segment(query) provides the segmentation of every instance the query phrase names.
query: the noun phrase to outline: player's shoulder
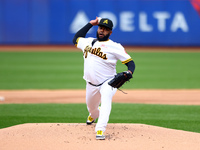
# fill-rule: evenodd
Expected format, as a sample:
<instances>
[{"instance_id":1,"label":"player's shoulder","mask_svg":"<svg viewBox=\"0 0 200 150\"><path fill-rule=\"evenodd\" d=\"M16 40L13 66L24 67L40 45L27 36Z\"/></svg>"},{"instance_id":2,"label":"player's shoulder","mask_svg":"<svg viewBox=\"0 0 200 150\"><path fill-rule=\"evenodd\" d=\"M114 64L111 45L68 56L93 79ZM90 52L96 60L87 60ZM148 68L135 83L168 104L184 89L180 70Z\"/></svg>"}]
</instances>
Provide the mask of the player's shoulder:
<instances>
[{"instance_id":1,"label":"player's shoulder","mask_svg":"<svg viewBox=\"0 0 200 150\"><path fill-rule=\"evenodd\" d=\"M91 37L83 38L85 37L79 37L79 41L89 42L89 43L93 41L95 38Z\"/></svg>"},{"instance_id":2,"label":"player's shoulder","mask_svg":"<svg viewBox=\"0 0 200 150\"><path fill-rule=\"evenodd\" d=\"M91 46L92 41L96 38L89 37L87 38L81 37L80 36L77 40L77 48L84 49L85 49L86 46Z\"/></svg>"},{"instance_id":3,"label":"player's shoulder","mask_svg":"<svg viewBox=\"0 0 200 150\"><path fill-rule=\"evenodd\" d=\"M112 41L113 40L109 39L109 44L113 46L111 47L116 47L114 48L124 50L124 48L120 43Z\"/></svg>"}]
</instances>

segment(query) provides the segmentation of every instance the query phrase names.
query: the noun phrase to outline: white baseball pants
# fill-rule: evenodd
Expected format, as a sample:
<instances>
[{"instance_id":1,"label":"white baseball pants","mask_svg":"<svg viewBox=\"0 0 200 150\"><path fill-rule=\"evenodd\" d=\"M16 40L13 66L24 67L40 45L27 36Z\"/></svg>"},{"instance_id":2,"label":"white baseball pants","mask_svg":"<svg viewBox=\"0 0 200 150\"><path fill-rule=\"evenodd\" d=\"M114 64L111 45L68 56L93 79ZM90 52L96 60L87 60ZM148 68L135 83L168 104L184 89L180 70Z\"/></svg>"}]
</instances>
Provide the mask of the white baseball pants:
<instances>
[{"instance_id":1,"label":"white baseball pants","mask_svg":"<svg viewBox=\"0 0 200 150\"><path fill-rule=\"evenodd\" d=\"M111 110L112 104L112 98L118 89L112 87L107 83L111 80L108 80L100 86L97 87L89 84L88 82L86 85L86 100L87 108L89 113L93 119L97 119L98 117L98 121L95 128L95 131L101 130L104 132L105 132L107 124L108 123ZM101 107L99 111L99 106L101 103Z\"/></svg>"}]
</instances>

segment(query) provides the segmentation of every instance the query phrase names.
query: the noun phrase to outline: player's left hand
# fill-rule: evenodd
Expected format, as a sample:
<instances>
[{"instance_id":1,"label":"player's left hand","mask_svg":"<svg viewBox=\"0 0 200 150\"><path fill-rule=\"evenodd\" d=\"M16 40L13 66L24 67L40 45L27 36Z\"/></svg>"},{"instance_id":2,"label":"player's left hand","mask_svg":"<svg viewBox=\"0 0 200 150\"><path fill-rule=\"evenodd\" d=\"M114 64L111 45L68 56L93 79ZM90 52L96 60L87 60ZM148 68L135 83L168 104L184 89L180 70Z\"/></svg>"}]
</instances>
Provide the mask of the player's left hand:
<instances>
[{"instance_id":1,"label":"player's left hand","mask_svg":"<svg viewBox=\"0 0 200 150\"><path fill-rule=\"evenodd\" d=\"M132 73L129 71L126 71L119 73L116 75L115 76L112 80L108 82L109 85L115 88L120 88L125 82L129 81L132 77Z\"/></svg>"},{"instance_id":2,"label":"player's left hand","mask_svg":"<svg viewBox=\"0 0 200 150\"><path fill-rule=\"evenodd\" d=\"M129 71L124 71L123 74L124 72L124 76L125 76L127 81L132 78L132 72L128 70Z\"/></svg>"}]
</instances>

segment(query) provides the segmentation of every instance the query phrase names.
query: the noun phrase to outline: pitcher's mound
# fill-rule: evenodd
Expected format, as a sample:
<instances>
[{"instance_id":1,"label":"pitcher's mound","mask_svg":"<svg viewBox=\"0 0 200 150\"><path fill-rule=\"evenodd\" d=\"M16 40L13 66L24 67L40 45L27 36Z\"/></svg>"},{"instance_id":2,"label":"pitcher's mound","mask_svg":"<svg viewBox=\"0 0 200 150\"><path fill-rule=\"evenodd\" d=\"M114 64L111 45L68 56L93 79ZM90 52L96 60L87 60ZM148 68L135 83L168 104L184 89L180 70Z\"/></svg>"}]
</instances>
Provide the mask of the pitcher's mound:
<instances>
[{"instance_id":1,"label":"pitcher's mound","mask_svg":"<svg viewBox=\"0 0 200 150\"><path fill-rule=\"evenodd\" d=\"M106 140L95 140L95 124L88 126L85 124L50 123L41 123L39 124L26 124L0 129L0 144L1 150L62 150L68 149L71 150L79 150L77 149L86 150L128 150L130 149L141 150L200 150L200 134L196 133L178 130L169 129L165 128L141 124L108 124L107 129L105 133L106 137Z\"/></svg>"}]
</instances>

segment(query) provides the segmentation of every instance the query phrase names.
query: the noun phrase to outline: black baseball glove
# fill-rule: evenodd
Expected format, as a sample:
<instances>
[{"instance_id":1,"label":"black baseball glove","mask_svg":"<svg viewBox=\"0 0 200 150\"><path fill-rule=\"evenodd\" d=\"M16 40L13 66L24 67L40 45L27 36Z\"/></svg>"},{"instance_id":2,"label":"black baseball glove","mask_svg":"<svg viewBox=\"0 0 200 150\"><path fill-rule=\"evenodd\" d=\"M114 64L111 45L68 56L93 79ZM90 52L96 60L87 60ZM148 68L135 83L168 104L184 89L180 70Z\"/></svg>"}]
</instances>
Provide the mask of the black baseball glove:
<instances>
[{"instance_id":1,"label":"black baseball glove","mask_svg":"<svg viewBox=\"0 0 200 150\"><path fill-rule=\"evenodd\" d=\"M112 80L108 82L109 85L115 88L120 88L124 83L128 81L132 78L132 74L128 71L124 71L124 72L119 73L116 75L115 76Z\"/></svg>"}]
</instances>

